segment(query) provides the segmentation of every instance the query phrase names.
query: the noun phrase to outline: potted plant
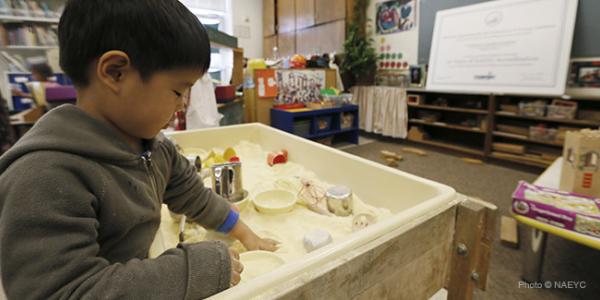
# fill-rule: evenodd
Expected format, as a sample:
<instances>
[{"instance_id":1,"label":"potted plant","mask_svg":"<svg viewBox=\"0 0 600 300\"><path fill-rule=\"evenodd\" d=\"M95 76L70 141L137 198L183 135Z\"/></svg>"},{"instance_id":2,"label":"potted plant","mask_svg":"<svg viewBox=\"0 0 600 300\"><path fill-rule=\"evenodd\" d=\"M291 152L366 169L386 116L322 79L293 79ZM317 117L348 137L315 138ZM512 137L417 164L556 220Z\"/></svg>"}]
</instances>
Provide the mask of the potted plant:
<instances>
[{"instance_id":1,"label":"potted plant","mask_svg":"<svg viewBox=\"0 0 600 300\"><path fill-rule=\"evenodd\" d=\"M365 29L367 20L366 15L366 11L370 0L356 0L353 11L352 22L349 27L346 40L344 43L344 57L341 68L342 70L342 77L350 82L344 82L344 86L352 86L356 84L365 85L372 85L375 81L375 74L377 66L377 57L376 52L372 45L373 41L368 35Z\"/></svg>"}]
</instances>

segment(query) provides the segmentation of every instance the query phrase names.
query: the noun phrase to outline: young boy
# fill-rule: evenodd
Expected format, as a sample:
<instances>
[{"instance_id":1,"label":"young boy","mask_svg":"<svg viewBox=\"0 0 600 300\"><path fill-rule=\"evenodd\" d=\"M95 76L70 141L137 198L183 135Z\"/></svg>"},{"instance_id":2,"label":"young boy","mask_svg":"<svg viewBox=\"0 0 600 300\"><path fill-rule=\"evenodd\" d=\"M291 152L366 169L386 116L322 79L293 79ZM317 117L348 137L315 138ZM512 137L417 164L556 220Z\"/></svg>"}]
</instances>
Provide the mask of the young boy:
<instances>
[{"instance_id":1,"label":"young boy","mask_svg":"<svg viewBox=\"0 0 600 300\"><path fill-rule=\"evenodd\" d=\"M38 82L44 85L44 87L53 87L60 86L58 83L50 81L50 77L54 75L52 68L46 63L38 63L40 64L35 64L31 66L30 70L32 75L32 82ZM13 88L12 93L16 96L31 98L32 94L23 91L17 88Z\"/></svg>"},{"instance_id":2,"label":"young boy","mask_svg":"<svg viewBox=\"0 0 600 300\"><path fill-rule=\"evenodd\" d=\"M182 214L208 228L226 232L238 239L249 249L275 250L276 242L258 237L238 217L227 201L203 186L193 168L159 132L182 106L181 94L207 71L211 57L208 35L198 20L177 0L69 0L59 23L60 65L73 81L78 91L77 106L62 106L49 112L10 150L0 160L0 272L6 293L10 299L200 299L219 292L239 282L242 266L224 244L212 241L195 244L182 244L155 259L148 259L147 254L160 222L161 203L166 203L171 211Z\"/></svg>"}]
</instances>

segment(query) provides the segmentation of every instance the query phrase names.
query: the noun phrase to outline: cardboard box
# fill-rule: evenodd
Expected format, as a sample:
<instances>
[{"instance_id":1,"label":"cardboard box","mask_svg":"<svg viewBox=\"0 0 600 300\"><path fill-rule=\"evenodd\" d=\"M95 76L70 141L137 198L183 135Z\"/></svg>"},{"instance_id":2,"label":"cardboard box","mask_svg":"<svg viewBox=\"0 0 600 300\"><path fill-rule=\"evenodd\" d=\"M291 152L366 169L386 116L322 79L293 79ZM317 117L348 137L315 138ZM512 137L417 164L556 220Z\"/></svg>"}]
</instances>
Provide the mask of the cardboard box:
<instances>
[{"instance_id":1,"label":"cardboard box","mask_svg":"<svg viewBox=\"0 0 600 300\"><path fill-rule=\"evenodd\" d=\"M596 237L600 237L600 199L574 193L565 192L550 188L534 185L521 181L518 186L513 195L513 200L512 211L516 214L520 215L564 229L573 231Z\"/></svg>"},{"instance_id":2,"label":"cardboard box","mask_svg":"<svg viewBox=\"0 0 600 300\"><path fill-rule=\"evenodd\" d=\"M600 130L593 130L586 129L579 131L571 131L567 132L563 152L563 162L560 185L561 190L587 195L595 197L600 197Z\"/></svg>"}]
</instances>

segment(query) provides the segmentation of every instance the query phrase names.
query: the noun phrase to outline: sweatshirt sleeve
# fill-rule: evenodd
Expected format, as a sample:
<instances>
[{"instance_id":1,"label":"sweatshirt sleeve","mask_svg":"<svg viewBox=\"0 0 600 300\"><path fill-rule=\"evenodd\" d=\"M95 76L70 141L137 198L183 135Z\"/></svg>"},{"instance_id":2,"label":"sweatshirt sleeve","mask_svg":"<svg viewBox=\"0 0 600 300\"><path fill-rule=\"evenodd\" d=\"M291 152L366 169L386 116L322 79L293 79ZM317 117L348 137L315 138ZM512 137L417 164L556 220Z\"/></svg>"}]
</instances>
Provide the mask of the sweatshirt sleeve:
<instances>
[{"instance_id":1,"label":"sweatshirt sleeve","mask_svg":"<svg viewBox=\"0 0 600 300\"><path fill-rule=\"evenodd\" d=\"M207 228L215 230L220 229L228 218L231 209L228 201L215 193L210 189L205 187L201 179L197 174L195 168L191 165L187 159L178 153L174 145L170 142L165 142L166 149L171 161L171 169L170 176L164 198L164 202L172 212L183 214L190 218L195 222Z\"/></svg>"},{"instance_id":2,"label":"sweatshirt sleeve","mask_svg":"<svg viewBox=\"0 0 600 300\"><path fill-rule=\"evenodd\" d=\"M89 180L67 167L62 167L56 163L32 164L40 161L39 157L31 162L24 156L0 176L0 268L1 276L8 299L197 299L206 297L230 287L230 263L227 246L218 242L207 242L179 246L166 252L156 259L133 259L120 263L111 263L99 255L98 229L105 225L98 222L96 215L98 209L98 195L92 194Z\"/></svg>"}]
</instances>

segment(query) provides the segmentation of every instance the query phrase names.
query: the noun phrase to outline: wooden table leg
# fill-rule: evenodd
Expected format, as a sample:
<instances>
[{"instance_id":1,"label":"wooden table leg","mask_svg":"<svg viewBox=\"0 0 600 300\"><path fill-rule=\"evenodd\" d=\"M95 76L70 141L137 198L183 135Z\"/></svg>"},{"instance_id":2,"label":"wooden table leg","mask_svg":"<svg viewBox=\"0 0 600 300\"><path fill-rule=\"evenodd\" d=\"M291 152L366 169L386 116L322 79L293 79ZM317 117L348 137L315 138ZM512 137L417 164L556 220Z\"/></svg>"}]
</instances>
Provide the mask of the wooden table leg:
<instances>
[{"instance_id":1,"label":"wooden table leg","mask_svg":"<svg viewBox=\"0 0 600 300\"><path fill-rule=\"evenodd\" d=\"M525 254L523 262L523 272L522 277L525 281L530 283L535 282L541 281L541 273L542 269L547 237L547 233L532 227L527 226L530 233L530 243L525 248Z\"/></svg>"}]
</instances>

